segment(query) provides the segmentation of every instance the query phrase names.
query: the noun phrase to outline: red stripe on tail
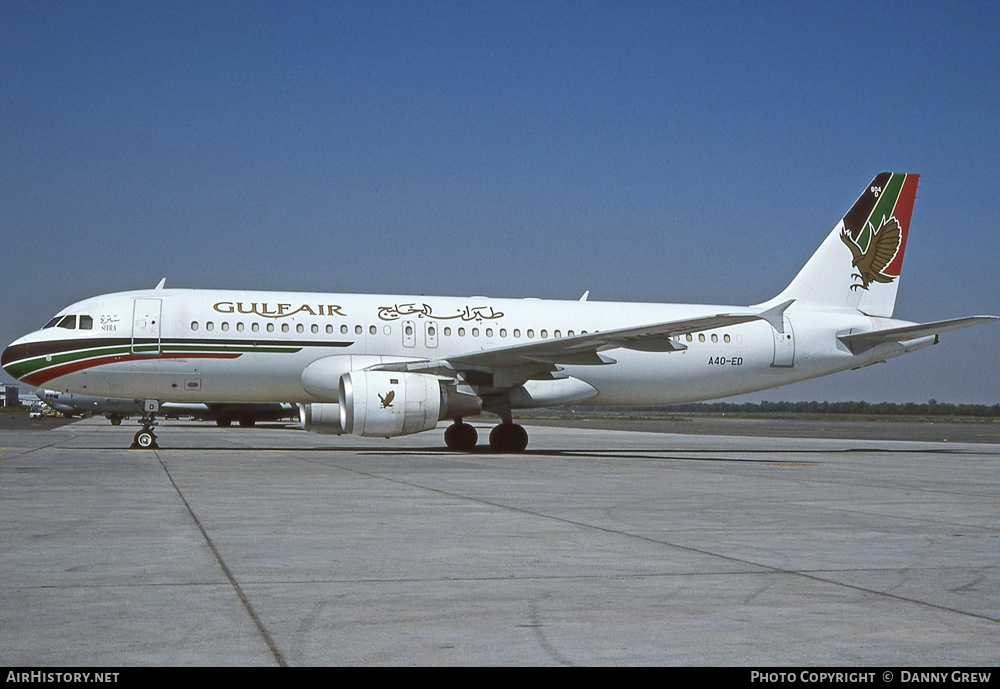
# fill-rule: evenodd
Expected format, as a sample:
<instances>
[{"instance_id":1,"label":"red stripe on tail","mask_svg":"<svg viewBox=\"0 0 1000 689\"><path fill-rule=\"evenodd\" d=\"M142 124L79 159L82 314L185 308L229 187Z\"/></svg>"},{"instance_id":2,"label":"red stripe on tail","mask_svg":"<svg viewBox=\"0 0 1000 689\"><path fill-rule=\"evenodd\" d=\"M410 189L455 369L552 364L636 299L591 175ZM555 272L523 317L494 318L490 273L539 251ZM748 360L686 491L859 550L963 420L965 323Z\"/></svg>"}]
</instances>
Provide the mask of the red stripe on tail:
<instances>
[{"instance_id":1,"label":"red stripe on tail","mask_svg":"<svg viewBox=\"0 0 1000 689\"><path fill-rule=\"evenodd\" d=\"M882 273L888 275L897 276L901 275L901 270L915 198L919 174L907 174L897 199L893 214L899 223L901 231L900 244L895 256L891 262Z\"/></svg>"}]
</instances>

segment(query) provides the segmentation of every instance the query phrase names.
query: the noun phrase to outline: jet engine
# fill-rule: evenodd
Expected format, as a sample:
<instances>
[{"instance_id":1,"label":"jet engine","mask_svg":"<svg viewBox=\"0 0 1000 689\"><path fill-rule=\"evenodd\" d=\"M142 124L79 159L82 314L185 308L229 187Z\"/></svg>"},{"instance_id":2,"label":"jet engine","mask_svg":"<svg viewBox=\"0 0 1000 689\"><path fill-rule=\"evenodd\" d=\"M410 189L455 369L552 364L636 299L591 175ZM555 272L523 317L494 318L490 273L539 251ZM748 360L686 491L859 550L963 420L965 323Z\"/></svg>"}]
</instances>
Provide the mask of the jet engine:
<instances>
[{"instance_id":1,"label":"jet engine","mask_svg":"<svg viewBox=\"0 0 1000 689\"><path fill-rule=\"evenodd\" d=\"M303 428L312 432L324 434L350 434L374 437L394 437L433 429L440 420L477 414L482 411L482 400L476 395L459 392L445 380L426 374L357 370L341 375L339 382L339 404L315 403L302 405L300 413Z\"/></svg>"}]
</instances>

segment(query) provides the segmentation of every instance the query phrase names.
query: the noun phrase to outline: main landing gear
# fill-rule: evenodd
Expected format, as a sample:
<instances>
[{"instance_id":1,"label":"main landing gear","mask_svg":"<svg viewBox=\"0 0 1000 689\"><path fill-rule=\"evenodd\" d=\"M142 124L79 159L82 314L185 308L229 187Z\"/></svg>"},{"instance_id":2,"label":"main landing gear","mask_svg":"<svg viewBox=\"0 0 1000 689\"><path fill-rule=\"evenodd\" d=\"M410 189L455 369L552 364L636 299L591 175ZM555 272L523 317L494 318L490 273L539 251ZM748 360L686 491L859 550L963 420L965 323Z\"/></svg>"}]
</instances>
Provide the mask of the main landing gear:
<instances>
[{"instance_id":1,"label":"main landing gear","mask_svg":"<svg viewBox=\"0 0 1000 689\"><path fill-rule=\"evenodd\" d=\"M470 452L475 450L478 440L478 434L475 428L471 424L465 423L460 419L456 419L454 423L445 430L444 439L447 447L452 450L463 452Z\"/></svg>"},{"instance_id":2,"label":"main landing gear","mask_svg":"<svg viewBox=\"0 0 1000 689\"><path fill-rule=\"evenodd\" d=\"M492 449L499 452L516 453L521 453L526 449L528 442L528 437L527 433L523 427L513 422L504 422L494 427L490 434L489 439L490 445Z\"/></svg>"},{"instance_id":3,"label":"main landing gear","mask_svg":"<svg viewBox=\"0 0 1000 689\"><path fill-rule=\"evenodd\" d=\"M510 421L506 421L494 427L489 436L489 443L492 450L496 452L513 453L521 453L526 449L528 442L528 435L523 427ZM444 436L446 445L449 449L460 452L475 452L478 440L478 433L474 427L457 418L454 423L446 429Z\"/></svg>"}]
</instances>

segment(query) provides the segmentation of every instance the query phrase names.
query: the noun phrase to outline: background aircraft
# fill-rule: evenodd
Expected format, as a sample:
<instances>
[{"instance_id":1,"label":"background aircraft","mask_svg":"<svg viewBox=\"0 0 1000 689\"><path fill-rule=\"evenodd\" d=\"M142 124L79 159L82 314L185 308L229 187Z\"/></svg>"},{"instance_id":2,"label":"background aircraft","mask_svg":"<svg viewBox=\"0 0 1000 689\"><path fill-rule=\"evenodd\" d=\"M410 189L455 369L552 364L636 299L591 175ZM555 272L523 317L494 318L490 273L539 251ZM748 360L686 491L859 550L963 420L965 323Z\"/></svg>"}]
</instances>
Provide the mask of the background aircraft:
<instances>
[{"instance_id":1,"label":"background aircraft","mask_svg":"<svg viewBox=\"0 0 1000 689\"><path fill-rule=\"evenodd\" d=\"M273 403L217 404L164 402L159 410L164 417L189 417L195 420L210 420L221 426L228 426L234 423L250 428L260 421L274 421L286 419L298 419L299 413L297 407L291 404ZM66 416L104 415L113 425L120 425L123 419L142 415L142 401L135 400L79 395L51 390L41 390L36 393L45 405Z\"/></svg>"}]
</instances>

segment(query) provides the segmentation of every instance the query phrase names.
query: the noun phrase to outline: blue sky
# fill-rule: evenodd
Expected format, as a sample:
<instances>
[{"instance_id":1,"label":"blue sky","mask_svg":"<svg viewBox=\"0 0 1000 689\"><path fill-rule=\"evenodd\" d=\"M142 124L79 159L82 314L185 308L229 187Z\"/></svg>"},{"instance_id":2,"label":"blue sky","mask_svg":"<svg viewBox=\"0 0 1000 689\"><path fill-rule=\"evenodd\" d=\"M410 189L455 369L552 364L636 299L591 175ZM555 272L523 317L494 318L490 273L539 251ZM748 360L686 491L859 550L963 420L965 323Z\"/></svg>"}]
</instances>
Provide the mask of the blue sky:
<instances>
[{"instance_id":1,"label":"blue sky","mask_svg":"<svg viewBox=\"0 0 1000 689\"><path fill-rule=\"evenodd\" d=\"M1000 7L997 3L483 2L0 2L0 249L2 256L0 339L5 343L39 326L65 304L93 294L155 285L164 275L172 286L575 298L590 289L592 299L747 304L766 300L785 285L875 174L883 170L918 172L921 178L897 304L899 318L928 320L1000 311L1000 142ZM1000 402L1000 325L946 334L939 346L884 365L757 395L753 399Z\"/></svg>"}]
</instances>

